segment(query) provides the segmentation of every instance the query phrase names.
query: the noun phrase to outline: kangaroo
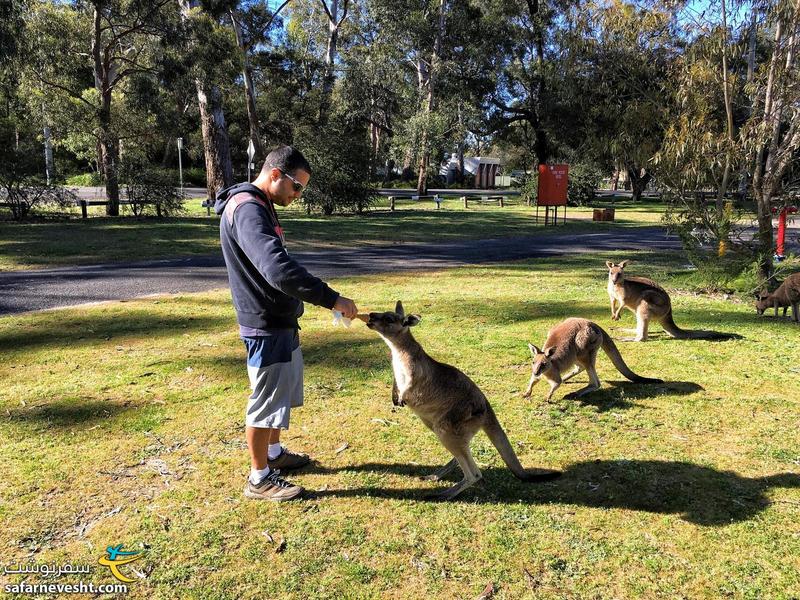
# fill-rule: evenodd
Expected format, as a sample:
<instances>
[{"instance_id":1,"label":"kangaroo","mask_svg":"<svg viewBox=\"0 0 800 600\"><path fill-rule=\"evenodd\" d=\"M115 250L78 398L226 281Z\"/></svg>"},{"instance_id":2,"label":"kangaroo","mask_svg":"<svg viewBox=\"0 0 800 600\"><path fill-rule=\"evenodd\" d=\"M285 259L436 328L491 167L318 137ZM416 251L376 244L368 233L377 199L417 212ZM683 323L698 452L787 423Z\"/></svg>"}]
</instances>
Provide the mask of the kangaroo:
<instances>
[{"instance_id":1,"label":"kangaroo","mask_svg":"<svg viewBox=\"0 0 800 600\"><path fill-rule=\"evenodd\" d=\"M639 383L664 383L661 379L642 377L631 371L624 361L610 336L596 323L580 318L568 318L550 330L542 349L532 344L528 344L532 357L532 375L524 397L530 397L534 385L543 377L551 385L546 400L550 401L555 391L560 385L580 372L586 370L590 380L589 385L569 394L565 398L578 398L600 388L600 381L595 368L598 351L601 347L619 372L631 381ZM562 378L561 374L572 368L566 377Z\"/></svg>"},{"instance_id":2,"label":"kangaroo","mask_svg":"<svg viewBox=\"0 0 800 600\"><path fill-rule=\"evenodd\" d=\"M673 320L670 296L659 284L647 278L625 276L624 269L629 260L623 260L618 265L606 260L609 271L607 289L611 305L611 318L615 321L620 320L620 313L624 307L635 313L637 321L637 333L633 341L647 341L649 323L651 319L657 320L668 335L678 339L729 339L739 337L735 334L704 330L684 330L678 327Z\"/></svg>"},{"instance_id":3,"label":"kangaroo","mask_svg":"<svg viewBox=\"0 0 800 600\"><path fill-rule=\"evenodd\" d=\"M785 317L789 306L792 306L793 322L800 322L800 273L789 275L775 291L771 293L764 291L757 297L756 308L759 315L762 315L769 307L774 307L776 318L778 315L779 306L783 308L783 316Z\"/></svg>"},{"instance_id":4,"label":"kangaroo","mask_svg":"<svg viewBox=\"0 0 800 600\"><path fill-rule=\"evenodd\" d=\"M480 480L482 475L470 451L470 441L481 428L499 452L503 460L516 477L524 481L546 481L560 476L560 472L549 470L528 471L523 468L486 397L474 382L458 368L436 361L429 356L411 334L410 327L417 325L422 318L415 314L405 315L402 303L398 301L394 312L373 312L357 316L378 333L391 350L395 387L395 403L408 406L438 438L454 458L438 471L424 479L439 481L459 465L464 476L461 481L437 494L435 498L449 501Z\"/></svg>"}]
</instances>

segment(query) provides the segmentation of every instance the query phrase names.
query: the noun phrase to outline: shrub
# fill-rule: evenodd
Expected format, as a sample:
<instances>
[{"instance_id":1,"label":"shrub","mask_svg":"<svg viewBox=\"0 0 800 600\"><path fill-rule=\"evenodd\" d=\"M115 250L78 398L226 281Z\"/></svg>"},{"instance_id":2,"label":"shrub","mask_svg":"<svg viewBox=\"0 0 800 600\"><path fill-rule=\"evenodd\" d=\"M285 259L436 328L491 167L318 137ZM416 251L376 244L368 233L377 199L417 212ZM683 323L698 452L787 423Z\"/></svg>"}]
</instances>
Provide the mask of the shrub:
<instances>
[{"instance_id":1,"label":"shrub","mask_svg":"<svg viewBox=\"0 0 800 600\"><path fill-rule=\"evenodd\" d=\"M163 169L154 168L146 163L134 160L130 160L123 163L120 172L121 178L124 183L128 201L132 212L136 216L143 216L154 212L156 216L161 217L173 216L184 211L183 197L176 188L174 178L171 172Z\"/></svg>"},{"instance_id":2,"label":"shrub","mask_svg":"<svg viewBox=\"0 0 800 600\"><path fill-rule=\"evenodd\" d=\"M69 186L86 187L102 186L102 179L100 174L92 172L93 173L86 173L74 175L67 178L65 184Z\"/></svg>"},{"instance_id":3,"label":"shrub","mask_svg":"<svg viewBox=\"0 0 800 600\"><path fill-rule=\"evenodd\" d=\"M62 186L48 184L41 179L38 149L31 131L18 131L18 124L8 119L0 119L0 201L6 203L14 219L21 220L26 218L38 207L49 204L64 207L78 199L74 194Z\"/></svg>"},{"instance_id":4,"label":"shrub","mask_svg":"<svg viewBox=\"0 0 800 600\"><path fill-rule=\"evenodd\" d=\"M363 131L350 125L340 117L334 117L324 129L308 134L306 138L299 140L298 147L307 158L313 170L311 181L303 196L303 201L309 210L321 210L323 214L329 215L335 212L354 211L359 213L373 204L377 197L375 189L369 182L370 149Z\"/></svg>"},{"instance_id":5,"label":"shrub","mask_svg":"<svg viewBox=\"0 0 800 600\"><path fill-rule=\"evenodd\" d=\"M598 189L603 178L603 172L595 165L591 163L576 162L569 165L568 184L568 204L575 206L584 206L590 204L595 197L595 190Z\"/></svg>"}]
</instances>

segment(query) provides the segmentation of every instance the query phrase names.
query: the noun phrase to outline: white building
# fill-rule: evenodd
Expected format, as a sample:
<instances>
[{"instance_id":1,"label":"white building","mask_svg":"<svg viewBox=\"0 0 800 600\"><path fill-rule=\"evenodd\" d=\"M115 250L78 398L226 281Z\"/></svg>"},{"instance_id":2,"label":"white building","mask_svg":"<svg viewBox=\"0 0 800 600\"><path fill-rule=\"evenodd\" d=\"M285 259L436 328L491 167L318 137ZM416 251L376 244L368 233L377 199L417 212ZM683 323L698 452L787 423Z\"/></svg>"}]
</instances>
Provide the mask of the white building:
<instances>
[{"instance_id":1,"label":"white building","mask_svg":"<svg viewBox=\"0 0 800 600\"><path fill-rule=\"evenodd\" d=\"M497 174L500 169L501 163L500 159L489 157L464 157L464 176L465 182L467 185L472 177L473 187L481 189L494 188ZM454 183L457 178L459 163L457 155L453 153L450 158L440 169L440 174L445 178L448 185Z\"/></svg>"}]
</instances>

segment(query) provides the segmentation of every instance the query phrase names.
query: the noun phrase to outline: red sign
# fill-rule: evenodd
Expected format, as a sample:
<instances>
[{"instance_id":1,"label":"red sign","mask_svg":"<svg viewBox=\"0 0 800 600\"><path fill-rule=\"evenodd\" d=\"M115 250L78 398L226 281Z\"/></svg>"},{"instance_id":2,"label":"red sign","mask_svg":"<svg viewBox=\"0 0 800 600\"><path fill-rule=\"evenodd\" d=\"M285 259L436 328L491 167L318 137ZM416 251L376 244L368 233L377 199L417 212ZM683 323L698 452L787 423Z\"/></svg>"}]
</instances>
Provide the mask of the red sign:
<instances>
[{"instance_id":1,"label":"red sign","mask_svg":"<svg viewBox=\"0 0 800 600\"><path fill-rule=\"evenodd\" d=\"M567 200L568 169L569 165L565 164L558 164L556 165L539 165L537 204L541 206L566 206Z\"/></svg>"}]
</instances>

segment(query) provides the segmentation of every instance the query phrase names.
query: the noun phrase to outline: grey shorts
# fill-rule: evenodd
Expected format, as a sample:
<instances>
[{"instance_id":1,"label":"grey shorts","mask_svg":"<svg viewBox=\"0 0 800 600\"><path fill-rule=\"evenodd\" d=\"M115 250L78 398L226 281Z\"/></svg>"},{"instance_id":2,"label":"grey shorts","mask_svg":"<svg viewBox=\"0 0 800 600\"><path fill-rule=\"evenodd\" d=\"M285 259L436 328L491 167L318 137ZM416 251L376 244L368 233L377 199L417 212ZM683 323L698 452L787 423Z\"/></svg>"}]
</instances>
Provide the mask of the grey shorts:
<instances>
[{"instance_id":1,"label":"grey shorts","mask_svg":"<svg viewBox=\"0 0 800 600\"><path fill-rule=\"evenodd\" d=\"M252 391L247 404L245 424L250 427L288 429L291 408L303 406L303 359L297 330L271 330L270 336L242 337L247 351L247 370Z\"/></svg>"}]
</instances>

